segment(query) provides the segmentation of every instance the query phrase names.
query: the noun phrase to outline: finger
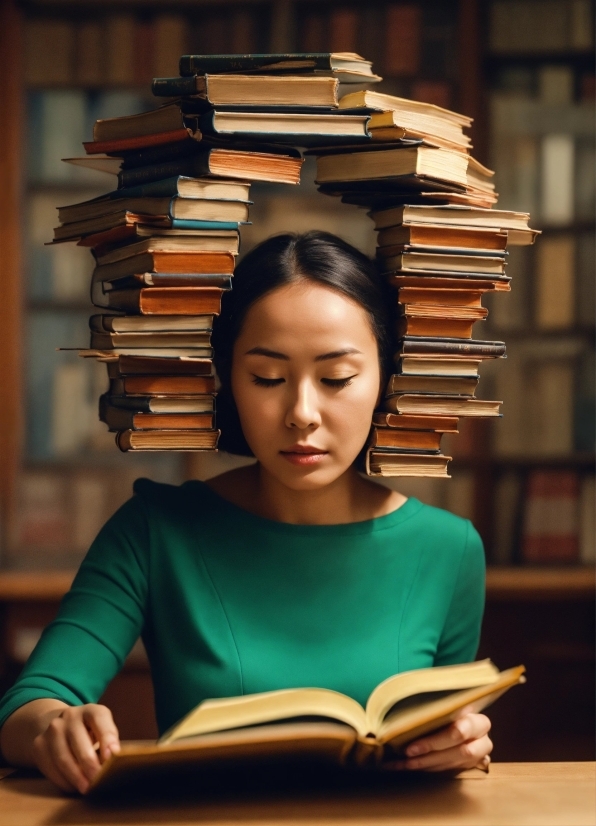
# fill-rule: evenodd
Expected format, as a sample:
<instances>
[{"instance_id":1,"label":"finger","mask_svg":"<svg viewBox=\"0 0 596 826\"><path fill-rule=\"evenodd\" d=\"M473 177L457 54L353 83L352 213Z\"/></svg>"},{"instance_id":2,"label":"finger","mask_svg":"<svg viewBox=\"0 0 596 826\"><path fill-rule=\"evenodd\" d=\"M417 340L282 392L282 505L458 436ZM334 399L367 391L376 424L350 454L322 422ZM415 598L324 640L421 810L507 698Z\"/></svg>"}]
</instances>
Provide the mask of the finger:
<instances>
[{"instance_id":1,"label":"finger","mask_svg":"<svg viewBox=\"0 0 596 826\"><path fill-rule=\"evenodd\" d=\"M71 794L77 791L76 787L69 783L55 767L49 753L49 750L44 735L40 735L33 741L33 751L35 763L38 769L53 783L63 791Z\"/></svg>"},{"instance_id":2,"label":"finger","mask_svg":"<svg viewBox=\"0 0 596 826\"><path fill-rule=\"evenodd\" d=\"M66 723L60 718L55 718L49 726L45 734L49 756L55 770L69 783L83 795L88 789L89 782L78 765L67 741L66 734Z\"/></svg>"},{"instance_id":3,"label":"finger","mask_svg":"<svg viewBox=\"0 0 596 826\"><path fill-rule=\"evenodd\" d=\"M99 743L99 751L101 763L107 760L111 755L120 751L120 746L119 733L113 719L111 711L106 706L94 704L91 704L84 707L83 717L85 724L91 732L96 741Z\"/></svg>"},{"instance_id":4,"label":"finger","mask_svg":"<svg viewBox=\"0 0 596 826\"><path fill-rule=\"evenodd\" d=\"M493 750L493 744L489 737L485 736L444 750L429 753L416 758L408 758L405 768L410 770L443 771L442 770L472 768Z\"/></svg>"},{"instance_id":5,"label":"finger","mask_svg":"<svg viewBox=\"0 0 596 826\"><path fill-rule=\"evenodd\" d=\"M86 777L91 782L100 769L100 763L91 738L92 736L83 721L82 717L66 726L65 731L66 740L78 766Z\"/></svg>"},{"instance_id":6,"label":"finger","mask_svg":"<svg viewBox=\"0 0 596 826\"><path fill-rule=\"evenodd\" d=\"M491 725L490 719L485 715L468 713L449 725L427 737L414 741L406 748L407 757L413 757L436 751L448 749L455 745L482 737L490 731Z\"/></svg>"}]
</instances>

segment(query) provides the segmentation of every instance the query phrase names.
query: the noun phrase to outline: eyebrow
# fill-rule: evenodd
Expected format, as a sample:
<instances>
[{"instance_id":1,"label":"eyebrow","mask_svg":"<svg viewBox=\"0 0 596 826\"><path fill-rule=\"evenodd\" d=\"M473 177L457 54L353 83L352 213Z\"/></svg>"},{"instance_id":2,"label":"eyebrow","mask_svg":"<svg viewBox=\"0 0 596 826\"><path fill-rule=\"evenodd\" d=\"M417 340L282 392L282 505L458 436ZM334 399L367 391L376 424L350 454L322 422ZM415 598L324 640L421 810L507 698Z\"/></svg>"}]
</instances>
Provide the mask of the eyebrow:
<instances>
[{"instance_id":1,"label":"eyebrow","mask_svg":"<svg viewBox=\"0 0 596 826\"><path fill-rule=\"evenodd\" d=\"M334 351L316 356L314 360L317 362L330 360L353 354L363 354L355 348L345 348L340 350ZM246 352L246 355L260 355L280 360L288 361L290 357L285 354L262 347L255 347Z\"/></svg>"}]
</instances>

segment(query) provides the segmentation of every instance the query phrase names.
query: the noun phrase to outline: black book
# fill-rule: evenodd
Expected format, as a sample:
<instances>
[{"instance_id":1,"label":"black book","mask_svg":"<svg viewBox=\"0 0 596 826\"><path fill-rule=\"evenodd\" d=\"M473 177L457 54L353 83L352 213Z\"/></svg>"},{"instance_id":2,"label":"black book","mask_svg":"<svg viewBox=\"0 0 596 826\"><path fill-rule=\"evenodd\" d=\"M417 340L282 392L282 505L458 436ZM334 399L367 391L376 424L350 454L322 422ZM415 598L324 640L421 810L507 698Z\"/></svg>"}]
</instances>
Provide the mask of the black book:
<instances>
[{"instance_id":1,"label":"black book","mask_svg":"<svg viewBox=\"0 0 596 826\"><path fill-rule=\"evenodd\" d=\"M114 156L122 158L121 170L125 170L162 163L168 161L173 161L199 154L202 150L201 144L196 139L189 137L187 139L170 143L133 150L107 153Z\"/></svg>"},{"instance_id":2,"label":"black book","mask_svg":"<svg viewBox=\"0 0 596 826\"><path fill-rule=\"evenodd\" d=\"M421 354L439 354L480 358L498 358L506 355L506 347L504 342L454 338L432 337L404 336L398 344L397 353L401 355Z\"/></svg>"},{"instance_id":3,"label":"black book","mask_svg":"<svg viewBox=\"0 0 596 826\"><path fill-rule=\"evenodd\" d=\"M179 63L180 76L188 77L196 74L217 73L286 73L297 74L318 71L354 71L372 76L369 62L356 55L341 53L294 53L187 55L181 56ZM175 87L169 85L170 78L159 78L153 81L152 89L154 94L170 96L170 90Z\"/></svg>"},{"instance_id":4,"label":"black book","mask_svg":"<svg viewBox=\"0 0 596 826\"><path fill-rule=\"evenodd\" d=\"M232 276L216 274L190 273L173 273L151 272L147 273L135 274L115 279L92 283L101 286L103 292L122 289L138 289L145 286L164 287L180 287L184 286L215 287L228 291L232 289Z\"/></svg>"},{"instance_id":5,"label":"black book","mask_svg":"<svg viewBox=\"0 0 596 826\"><path fill-rule=\"evenodd\" d=\"M118 176L119 188L125 188L174 177L190 177L197 178L213 176L222 177L233 177L245 180L254 180L253 176L246 171L243 175L242 166L243 154L248 152L254 155L273 155L297 161L301 158L299 151L289 146L282 147L256 143L252 145L220 142L216 145L198 144L199 150L189 155L159 162L153 164L122 169ZM220 151L234 153L239 168L231 174L227 174L225 169L219 169L214 163L214 156ZM267 179L275 182L275 178Z\"/></svg>"}]
</instances>

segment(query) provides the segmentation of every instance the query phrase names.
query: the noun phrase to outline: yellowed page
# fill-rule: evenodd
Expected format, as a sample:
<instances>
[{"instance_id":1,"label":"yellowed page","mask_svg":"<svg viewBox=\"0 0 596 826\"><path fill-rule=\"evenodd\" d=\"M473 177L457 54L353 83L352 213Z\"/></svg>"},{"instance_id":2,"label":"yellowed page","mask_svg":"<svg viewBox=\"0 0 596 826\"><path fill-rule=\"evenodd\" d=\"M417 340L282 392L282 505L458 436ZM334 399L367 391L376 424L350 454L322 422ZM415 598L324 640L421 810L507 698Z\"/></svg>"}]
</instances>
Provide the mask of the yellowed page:
<instances>
[{"instance_id":1,"label":"yellowed page","mask_svg":"<svg viewBox=\"0 0 596 826\"><path fill-rule=\"evenodd\" d=\"M371 733L378 733L385 717L393 705L406 698L419 693L437 691L465 689L493 683L499 678L499 669L488 659L470 663L437 667L406 672L390 677L374 689L369 698L366 708L367 723Z\"/></svg>"},{"instance_id":2,"label":"yellowed page","mask_svg":"<svg viewBox=\"0 0 596 826\"><path fill-rule=\"evenodd\" d=\"M206 700L161 737L160 744L170 743L188 737L252 725L262 724L299 717L312 716L326 717L343 722L351 726L361 735L367 734L367 724L364 709L354 700L340 693L326 689L302 688L275 691L237 697Z\"/></svg>"},{"instance_id":3,"label":"yellowed page","mask_svg":"<svg viewBox=\"0 0 596 826\"><path fill-rule=\"evenodd\" d=\"M479 711L494 701L512 686L525 681L525 666L518 666L502 672L492 683L470 688L413 708L409 708L390 716L381 727L378 734L379 741L390 745L393 750L397 750L405 743L447 724L458 716L461 709L468 707L474 711Z\"/></svg>"}]
</instances>

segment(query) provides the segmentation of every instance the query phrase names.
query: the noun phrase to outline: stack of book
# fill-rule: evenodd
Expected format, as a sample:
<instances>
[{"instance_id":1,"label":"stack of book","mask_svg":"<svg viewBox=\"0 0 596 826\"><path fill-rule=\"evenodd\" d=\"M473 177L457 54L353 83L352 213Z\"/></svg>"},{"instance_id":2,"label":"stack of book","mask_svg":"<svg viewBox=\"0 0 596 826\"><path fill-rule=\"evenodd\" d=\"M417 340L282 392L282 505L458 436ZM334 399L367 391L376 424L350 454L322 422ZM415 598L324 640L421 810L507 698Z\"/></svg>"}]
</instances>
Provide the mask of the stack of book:
<instances>
[{"instance_id":1,"label":"stack of book","mask_svg":"<svg viewBox=\"0 0 596 826\"><path fill-rule=\"evenodd\" d=\"M91 346L80 354L106 361L111 385L100 401L100 417L114 433L121 450L216 450L215 394L216 390L210 335L214 316L219 313L223 291L231 289L234 265L239 249L239 226L248 221L250 183L254 181L299 184L302 157L295 145L368 141L367 114L338 114L339 89L360 90L379 80L369 63L355 54L182 56L179 77L154 79L153 95L169 98L154 110L130 116L100 120L95 122L93 140L84 144L87 156L66 161L117 176L118 188L106 196L60 208L54 243L73 241L90 249L95 259L91 290L92 302L104 311L90 317Z\"/></svg>"},{"instance_id":2,"label":"stack of book","mask_svg":"<svg viewBox=\"0 0 596 826\"><path fill-rule=\"evenodd\" d=\"M533 243L536 233L528 227L529 214L492 209L497 200L491 172L470 156L471 143L464 131L472 119L433 105L394 97L368 90L345 95L340 101L340 110L368 112L371 141L366 147L321 147L310 150L317 157L317 181L320 191L367 209L377 232L377 255L380 267L396 290L398 347L395 357L395 372L389 379L382 407L376 414L366 458L368 474L386 476L447 476L450 458L440 453L441 434L456 432L459 416L500 416L500 402L475 398L481 361L505 356L505 343L473 339L474 324L487 318L488 310L482 306L482 295L490 291L511 289L506 270L507 245Z\"/></svg>"},{"instance_id":3,"label":"stack of book","mask_svg":"<svg viewBox=\"0 0 596 826\"><path fill-rule=\"evenodd\" d=\"M505 355L505 344L472 339L473 324L488 315L480 300L487 291L510 289L505 267L507 244L532 244L536 233L528 228L528 215L492 209L497 200L491 172L470 156L469 118L434 105L384 95L367 88L380 80L369 62L352 53L284 55L185 55L180 59L180 77L154 79L153 94L166 99L160 108L133 116L96 121L93 141L85 144L87 156L69 161L118 175L118 189L104 197L60 209L55 241L75 240L91 248L96 260L92 289L92 302L110 312L91 317L91 356L107 361L112 385L100 402L100 416L116 433L120 449L214 449L217 443L210 329L224 290L231 288L240 225L248 220L250 182L299 183L302 146L317 157L317 182L321 191L368 209L378 232L378 260L397 291L399 345L382 410L376 414L366 462L372 475L446 475L449 458L440 454L441 433L456 432L458 416L499 416L499 403L475 399L480 361Z\"/></svg>"}]
</instances>

